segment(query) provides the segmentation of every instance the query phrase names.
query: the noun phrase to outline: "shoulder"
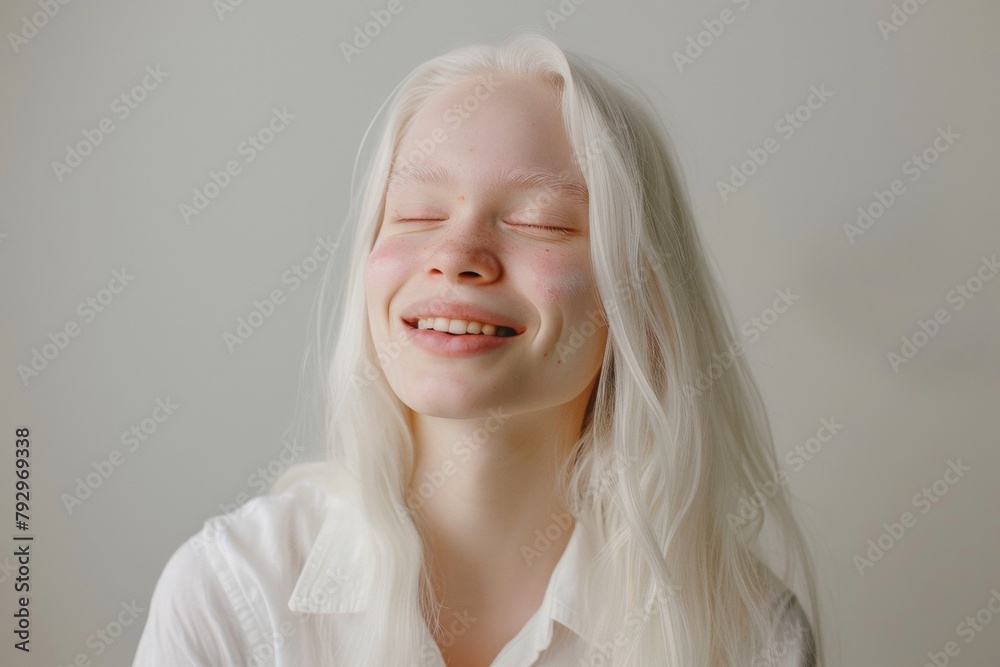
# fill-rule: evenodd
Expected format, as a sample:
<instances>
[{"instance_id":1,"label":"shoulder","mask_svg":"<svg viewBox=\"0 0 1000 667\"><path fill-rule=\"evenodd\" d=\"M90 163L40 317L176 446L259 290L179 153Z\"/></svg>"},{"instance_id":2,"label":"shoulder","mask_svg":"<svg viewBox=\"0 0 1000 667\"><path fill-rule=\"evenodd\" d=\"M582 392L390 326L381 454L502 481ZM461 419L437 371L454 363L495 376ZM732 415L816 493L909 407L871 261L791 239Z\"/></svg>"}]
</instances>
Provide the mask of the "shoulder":
<instances>
[{"instance_id":1,"label":"shoulder","mask_svg":"<svg viewBox=\"0 0 1000 667\"><path fill-rule=\"evenodd\" d=\"M190 548L216 558L229 558L232 565L244 559L274 566L288 561L290 566L308 548L319 529L331 497L323 487L310 479L300 479L280 490L274 490L249 500L233 511L212 517L205 521L202 529L188 540Z\"/></svg>"},{"instance_id":2,"label":"shoulder","mask_svg":"<svg viewBox=\"0 0 1000 667\"><path fill-rule=\"evenodd\" d=\"M250 500L231 512L211 517L198 532L186 540L169 558L155 586L135 665L156 664L245 664L250 647L261 642L270 628L260 626L263 621L286 609L292 589L320 529L330 505L337 497L327 482L315 475L303 475L284 486Z\"/></svg>"},{"instance_id":3,"label":"shoulder","mask_svg":"<svg viewBox=\"0 0 1000 667\"><path fill-rule=\"evenodd\" d=\"M270 579L297 575L306 559L327 516L351 490L345 477L336 477L326 464L300 464L287 474L283 485L249 500L233 511L214 516L205 521L202 529L183 544L168 564L168 569L179 570L195 568L250 575L265 573Z\"/></svg>"}]
</instances>

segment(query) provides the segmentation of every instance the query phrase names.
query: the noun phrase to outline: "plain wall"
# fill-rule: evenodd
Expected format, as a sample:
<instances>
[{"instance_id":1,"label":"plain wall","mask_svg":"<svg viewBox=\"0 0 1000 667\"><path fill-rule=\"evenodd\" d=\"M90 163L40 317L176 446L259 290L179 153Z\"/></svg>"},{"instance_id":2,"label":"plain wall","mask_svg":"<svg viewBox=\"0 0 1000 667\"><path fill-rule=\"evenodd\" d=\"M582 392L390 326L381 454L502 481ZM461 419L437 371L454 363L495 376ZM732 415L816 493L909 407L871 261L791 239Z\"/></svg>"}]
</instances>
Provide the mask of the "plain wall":
<instances>
[{"instance_id":1,"label":"plain wall","mask_svg":"<svg viewBox=\"0 0 1000 667\"><path fill-rule=\"evenodd\" d=\"M950 664L979 667L1000 656L1000 618L968 639L957 628L1000 591L998 449L1000 281L984 262L1000 250L997 220L998 4L988 1L659 3L638 1L464 3L456 0L402 0L402 10L348 63L340 47L388 3L243 2L220 15L212 2L69 2L43 20L38 2L15 0L3 3L0 264L0 413L2 540L3 665L64 665L83 655L97 665L129 665L147 615L143 612L108 648L92 638L134 600L144 610L167 558L211 516L259 489L255 471L279 459L293 407L318 273L293 290L282 274L311 254L318 236L335 239L345 216L354 156L367 124L396 83L419 62L473 40L495 42L521 26L539 25L565 47L598 57L634 78L652 97L675 142L711 263L720 278L772 419L776 449L819 559L827 636L836 666L922 665L951 640L961 649ZM31 654L12 649L14 427L31 428ZM230 351L222 337L276 288L287 298L244 343ZM187 224L178 209L232 159L242 171ZM275 107L295 117L252 162L237 151L240 142L266 125ZM18 370L72 320L80 329L38 375L23 381ZM119 439L168 398L179 408L132 452ZM104 118L115 127L69 174L52 168ZM117 449L123 459L82 504L67 508L63 499ZM717 186L772 138L767 161L724 199ZM167 74L125 118L115 100L141 83L149 65ZM121 269L135 277L93 318L77 305L99 294ZM831 93L791 134L776 122L806 104L813 88ZM949 129L957 136L924 172L906 166ZM816 436L824 418L843 425L807 458L785 458ZM870 208L899 180L891 206L852 235L859 207ZM869 568L856 564L880 538L889 549ZM906 511L916 520L898 540L885 532ZM971 469L953 484L937 481L958 460ZM28 20L44 24L24 44L10 41ZM922 344L894 368L889 353L902 354L903 338ZM796 297L784 313L768 312L781 290ZM978 290L971 299L956 296L959 285ZM697 55L679 68L674 53ZM914 498L929 488L934 504Z\"/></svg>"}]
</instances>

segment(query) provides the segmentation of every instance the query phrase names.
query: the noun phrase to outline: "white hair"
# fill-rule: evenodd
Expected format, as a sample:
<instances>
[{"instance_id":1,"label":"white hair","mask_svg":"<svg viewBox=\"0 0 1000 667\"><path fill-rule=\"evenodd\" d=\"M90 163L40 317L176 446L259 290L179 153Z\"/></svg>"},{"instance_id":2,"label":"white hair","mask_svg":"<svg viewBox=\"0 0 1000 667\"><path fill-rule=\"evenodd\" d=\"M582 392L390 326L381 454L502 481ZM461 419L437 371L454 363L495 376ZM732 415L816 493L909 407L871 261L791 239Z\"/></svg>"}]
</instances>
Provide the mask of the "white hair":
<instances>
[{"instance_id":1,"label":"white hair","mask_svg":"<svg viewBox=\"0 0 1000 667\"><path fill-rule=\"evenodd\" d=\"M358 157L369 154L364 179L352 187L346 290L330 284L338 258L330 259L314 312L318 329L309 360L324 373L323 390L306 409L325 414L322 437L328 456L319 476L345 475L362 501L371 526L376 572L370 607L356 632L330 655L331 665L420 665L425 618L436 618L420 534L404 498L414 466L414 445L404 405L392 391L381 368L392 360L393 350L375 350L366 313L363 272L382 218L386 182L400 139L428 96L452 82L497 72L544 81L560 91L563 123L589 190L590 257L608 331L603 365L577 440L563 464L570 483L560 486L567 506L601 543L602 588L585 594L600 609L598 635L615 653L593 656L592 665L697 666L761 665L760 656L775 655L773 588L778 577L797 592L811 618L817 664L823 664L815 576L809 551L779 476L770 429L760 395L742 355L736 354L731 316L708 269L670 143L649 100L623 76L594 61L562 49L545 36L523 31L497 46L477 45L460 48L419 65L397 86L368 128ZM621 642L624 620L653 605L656 610ZM767 499L749 519L739 511L746 498L760 498L767 488ZM766 563L769 549L783 556L780 578ZM377 146L370 150L368 137L387 108ZM295 467L274 486L281 489L303 472ZM723 371L716 362L721 356L731 362Z\"/></svg>"}]
</instances>

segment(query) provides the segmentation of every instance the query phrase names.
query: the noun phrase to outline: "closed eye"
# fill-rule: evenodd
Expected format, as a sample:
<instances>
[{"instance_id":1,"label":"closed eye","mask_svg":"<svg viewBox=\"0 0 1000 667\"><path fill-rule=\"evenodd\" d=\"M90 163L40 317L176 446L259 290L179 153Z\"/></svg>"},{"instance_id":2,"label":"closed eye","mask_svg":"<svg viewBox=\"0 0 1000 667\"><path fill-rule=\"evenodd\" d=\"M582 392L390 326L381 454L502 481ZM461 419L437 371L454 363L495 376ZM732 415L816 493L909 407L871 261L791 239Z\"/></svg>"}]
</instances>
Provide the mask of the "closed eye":
<instances>
[{"instance_id":1,"label":"closed eye","mask_svg":"<svg viewBox=\"0 0 1000 667\"><path fill-rule=\"evenodd\" d=\"M551 226L527 224L507 223L517 227L524 227L540 229L566 235L572 234L573 230L565 228ZM433 222L446 220L443 218L417 218L397 218L395 222Z\"/></svg>"},{"instance_id":2,"label":"closed eye","mask_svg":"<svg viewBox=\"0 0 1000 667\"><path fill-rule=\"evenodd\" d=\"M558 227L537 225L509 223L514 226L534 228L546 230L555 232L566 235L572 234L574 230Z\"/></svg>"}]
</instances>

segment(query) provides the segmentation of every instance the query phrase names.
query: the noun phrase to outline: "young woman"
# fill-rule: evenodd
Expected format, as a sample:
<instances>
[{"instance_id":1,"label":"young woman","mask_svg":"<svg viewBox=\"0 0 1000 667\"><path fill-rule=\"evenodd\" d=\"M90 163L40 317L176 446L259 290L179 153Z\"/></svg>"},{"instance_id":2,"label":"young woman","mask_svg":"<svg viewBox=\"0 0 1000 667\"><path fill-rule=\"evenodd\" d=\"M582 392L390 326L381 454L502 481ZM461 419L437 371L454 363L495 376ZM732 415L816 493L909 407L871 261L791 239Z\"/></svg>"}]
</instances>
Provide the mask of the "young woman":
<instances>
[{"instance_id":1,"label":"young woman","mask_svg":"<svg viewBox=\"0 0 1000 667\"><path fill-rule=\"evenodd\" d=\"M456 49L416 68L391 95L384 128L354 202L349 282L319 348L326 378L328 462L294 467L271 492L211 521L172 556L157 585L135 665L618 666L801 666L822 664L813 567L777 469L765 411L734 338L716 285L709 273L670 148L648 103L619 76L530 32L499 45ZM808 600L812 624L785 581L796 582ZM776 553L784 565L779 578L763 553Z\"/></svg>"}]
</instances>

